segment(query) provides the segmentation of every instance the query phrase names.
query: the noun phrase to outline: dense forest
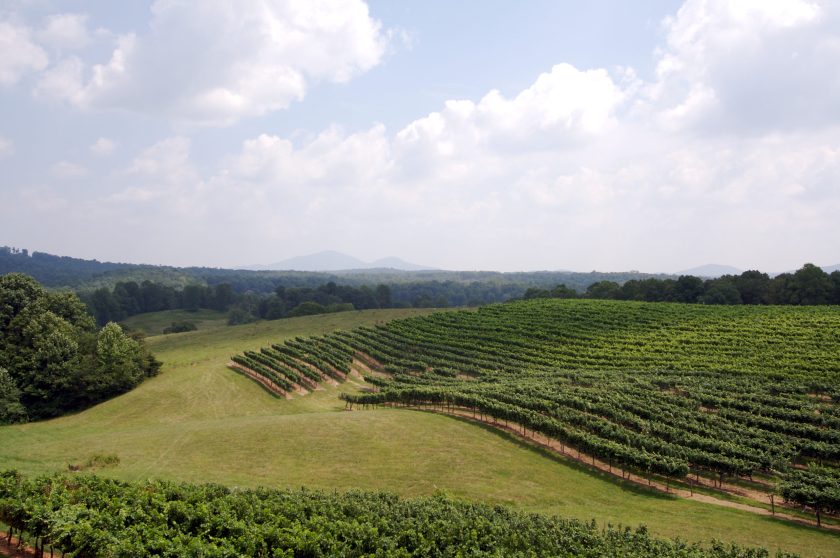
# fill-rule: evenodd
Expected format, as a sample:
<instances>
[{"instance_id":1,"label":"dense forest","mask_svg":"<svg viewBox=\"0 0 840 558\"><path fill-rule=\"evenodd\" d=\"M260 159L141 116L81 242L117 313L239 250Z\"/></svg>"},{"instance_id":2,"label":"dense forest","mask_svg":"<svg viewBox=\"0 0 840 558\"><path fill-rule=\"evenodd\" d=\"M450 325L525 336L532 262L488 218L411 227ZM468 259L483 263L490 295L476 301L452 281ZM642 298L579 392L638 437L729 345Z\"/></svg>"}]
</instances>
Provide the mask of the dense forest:
<instances>
[{"instance_id":1,"label":"dense forest","mask_svg":"<svg viewBox=\"0 0 840 558\"><path fill-rule=\"evenodd\" d=\"M28 275L12 273L0 277L0 423L16 422L50 417L86 407L130 389L146 378L157 373L160 365L146 349L142 339L126 335L118 324L109 323L99 330L84 304L74 294L49 292Z\"/></svg>"}]
</instances>

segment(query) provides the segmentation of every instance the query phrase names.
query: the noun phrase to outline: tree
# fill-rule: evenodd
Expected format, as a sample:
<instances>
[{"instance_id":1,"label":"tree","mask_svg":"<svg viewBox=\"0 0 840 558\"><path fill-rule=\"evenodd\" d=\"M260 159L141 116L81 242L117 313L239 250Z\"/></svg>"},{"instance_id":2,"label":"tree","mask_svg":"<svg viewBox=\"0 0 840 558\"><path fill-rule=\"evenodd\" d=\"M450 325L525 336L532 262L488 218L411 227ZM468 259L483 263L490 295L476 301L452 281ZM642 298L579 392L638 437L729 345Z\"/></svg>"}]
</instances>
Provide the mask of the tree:
<instances>
[{"instance_id":1,"label":"tree","mask_svg":"<svg viewBox=\"0 0 840 558\"><path fill-rule=\"evenodd\" d=\"M832 282L832 295L830 301L831 304L840 305L840 270L836 270L830 274L830 278Z\"/></svg>"},{"instance_id":2,"label":"tree","mask_svg":"<svg viewBox=\"0 0 840 558\"><path fill-rule=\"evenodd\" d=\"M807 262L803 267L795 272L792 279L792 286L794 303L808 305L817 305L828 304L832 296L833 286L832 282L828 274L824 272L821 268Z\"/></svg>"},{"instance_id":3,"label":"tree","mask_svg":"<svg viewBox=\"0 0 840 558\"><path fill-rule=\"evenodd\" d=\"M739 292L741 300L744 304L767 304L767 293L770 282L769 276L765 273L755 270L748 270L738 276L732 277L732 281Z\"/></svg>"},{"instance_id":4,"label":"tree","mask_svg":"<svg viewBox=\"0 0 840 558\"><path fill-rule=\"evenodd\" d=\"M589 285L586 290L586 295L588 298L599 299L609 299L618 298L620 294L620 287L618 283L607 280L603 280Z\"/></svg>"},{"instance_id":5,"label":"tree","mask_svg":"<svg viewBox=\"0 0 840 558\"><path fill-rule=\"evenodd\" d=\"M214 290L214 306L217 311L226 311L234 301L235 297L231 285L227 283L217 284Z\"/></svg>"},{"instance_id":6,"label":"tree","mask_svg":"<svg viewBox=\"0 0 840 558\"><path fill-rule=\"evenodd\" d=\"M673 285L672 294L672 300L676 302L691 303L696 303L701 295L704 293L704 283L700 278L689 275L681 275Z\"/></svg>"},{"instance_id":7,"label":"tree","mask_svg":"<svg viewBox=\"0 0 840 558\"><path fill-rule=\"evenodd\" d=\"M139 340L126 337L115 323L108 326L97 336L95 323L78 297L69 293L47 293L33 278L19 274L0 276L0 367L11 380L4 382L4 377L0 375L0 409L0 413L17 416L19 409L15 403L20 402L29 418L35 419L53 416L97 402L102 398L132 388L142 377L156 373L160 365L142 345ZM105 360L111 364L103 367Z\"/></svg>"},{"instance_id":8,"label":"tree","mask_svg":"<svg viewBox=\"0 0 840 558\"><path fill-rule=\"evenodd\" d=\"M701 295L698 301L704 304L713 304L734 305L742 303L740 293L731 280L724 278L709 281L705 294Z\"/></svg>"},{"instance_id":9,"label":"tree","mask_svg":"<svg viewBox=\"0 0 840 558\"><path fill-rule=\"evenodd\" d=\"M112 322L105 325L97 336L96 349L97 368L96 366L95 384L89 387L91 394L95 397L105 397L123 392L138 384L145 374L141 367L141 353L139 344L133 339L129 338L118 324Z\"/></svg>"},{"instance_id":10,"label":"tree","mask_svg":"<svg viewBox=\"0 0 840 558\"><path fill-rule=\"evenodd\" d=\"M375 295L379 308L387 308L391 307L391 290L389 286L384 284L380 284L376 286Z\"/></svg>"},{"instance_id":11,"label":"tree","mask_svg":"<svg viewBox=\"0 0 840 558\"><path fill-rule=\"evenodd\" d=\"M14 379L5 368L0 367L0 424L8 424L25 420L26 416L26 411L20 400L20 391Z\"/></svg>"},{"instance_id":12,"label":"tree","mask_svg":"<svg viewBox=\"0 0 840 558\"><path fill-rule=\"evenodd\" d=\"M191 312L195 312L202 306L203 298L203 287L196 285L186 285L182 292L182 305L184 309Z\"/></svg>"}]
</instances>

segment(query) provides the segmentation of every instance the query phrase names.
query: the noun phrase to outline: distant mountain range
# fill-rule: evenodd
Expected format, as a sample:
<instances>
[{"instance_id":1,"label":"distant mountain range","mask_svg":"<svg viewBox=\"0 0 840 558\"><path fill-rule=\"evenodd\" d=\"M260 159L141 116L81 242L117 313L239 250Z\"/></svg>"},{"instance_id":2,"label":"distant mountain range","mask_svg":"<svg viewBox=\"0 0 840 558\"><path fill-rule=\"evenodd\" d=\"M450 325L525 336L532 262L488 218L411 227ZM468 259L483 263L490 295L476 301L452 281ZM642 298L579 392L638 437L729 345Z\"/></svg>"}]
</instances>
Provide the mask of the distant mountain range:
<instances>
[{"instance_id":1,"label":"distant mountain range","mask_svg":"<svg viewBox=\"0 0 840 558\"><path fill-rule=\"evenodd\" d=\"M716 264L707 264L677 272L677 275L688 275L707 278L716 278L725 275L739 275L744 271L732 266Z\"/></svg>"},{"instance_id":2,"label":"distant mountain range","mask_svg":"<svg viewBox=\"0 0 840 558\"><path fill-rule=\"evenodd\" d=\"M249 270L288 270L321 272L328 271L387 269L406 271L435 270L433 268L408 262L396 257L386 257L369 263L344 253L331 250L287 259L272 264L247 266L242 269Z\"/></svg>"}]
</instances>

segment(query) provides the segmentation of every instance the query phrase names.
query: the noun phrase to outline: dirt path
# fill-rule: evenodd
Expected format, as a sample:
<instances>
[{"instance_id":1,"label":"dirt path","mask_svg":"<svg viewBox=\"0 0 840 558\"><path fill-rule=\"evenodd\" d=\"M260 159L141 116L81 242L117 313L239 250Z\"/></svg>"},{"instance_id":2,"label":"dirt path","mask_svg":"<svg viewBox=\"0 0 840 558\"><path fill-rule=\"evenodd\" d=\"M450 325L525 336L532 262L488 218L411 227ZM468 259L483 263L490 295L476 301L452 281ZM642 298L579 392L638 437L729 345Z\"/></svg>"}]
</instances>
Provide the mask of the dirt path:
<instances>
[{"instance_id":1,"label":"dirt path","mask_svg":"<svg viewBox=\"0 0 840 558\"><path fill-rule=\"evenodd\" d=\"M475 413L469 408L443 408L439 406L404 406L388 405L392 406L452 416L487 425L511 434L530 443L548 450L565 458L585 465L642 487L700 502L749 512L764 516L769 516L807 526L816 527L816 521L777 511L774 513L770 510L748 504L721 499L710 495L698 493L690 489L674 486L656 479L645 478L580 452L555 440L538 433L524 429L521 425L510 422L501 422ZM744 489L738 495L750 492L761 496L758 500L767 499L769 505L769 495L754 490ZM824 524L820 528L840 532L840 525ZM712 480L701 478L700 485L705 488L712 488ZM688 483L698 485L694 478L687 478ZM783 508L780 503L776 503L776 509Z\"/></svg>"},{"instance_id":2,"label":"dirt path","mask_svg":"<svg viewBox=\"0 0 840 558\"><path fill-rule=\"evenodd\" d=\"M7 542L8 532L0 532L0 555L11 558L32 558L38 556L38 554L34 548L28 545L18 548L18 537L14 536L12 537L10 546ZM53 555L57 557L61 556L61 553L56 551ZM44 556L49 556L49 553L45 551Z\"/></svg>"}]
</instances>

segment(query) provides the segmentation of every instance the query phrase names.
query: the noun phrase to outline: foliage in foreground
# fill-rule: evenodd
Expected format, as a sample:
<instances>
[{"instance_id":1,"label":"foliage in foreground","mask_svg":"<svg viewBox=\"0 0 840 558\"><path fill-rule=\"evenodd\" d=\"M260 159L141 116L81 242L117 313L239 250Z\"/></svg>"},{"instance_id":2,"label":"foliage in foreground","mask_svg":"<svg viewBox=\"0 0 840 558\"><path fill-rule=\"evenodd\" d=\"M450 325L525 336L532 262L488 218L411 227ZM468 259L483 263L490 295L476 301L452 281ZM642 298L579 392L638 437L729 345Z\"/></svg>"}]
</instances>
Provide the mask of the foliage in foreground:
<instances>
[{"instance_id":1,"label":"foliage in foreground","mask_svg":"<svg viewBox=\"0 0 840 558\"><path fill-rule=\"evenodd\" d=\"M233 490L216 485L193 485L164 482L126 483L89 476L53 476L29 480L10 470L0 475L0 520L26 533L37 546L49 545L72 556L104 557L171 556L359 557L364 556L395 557L539 556L600 557L760 558L770 556L766 550L741 548L715 542L708 546L652 538L645 529L599 528L593 523L516 512L507 508L459 502L442 496L407 501L390 494L355 491L342 494L302 490Z\"/></svg>"}]
</instances>

